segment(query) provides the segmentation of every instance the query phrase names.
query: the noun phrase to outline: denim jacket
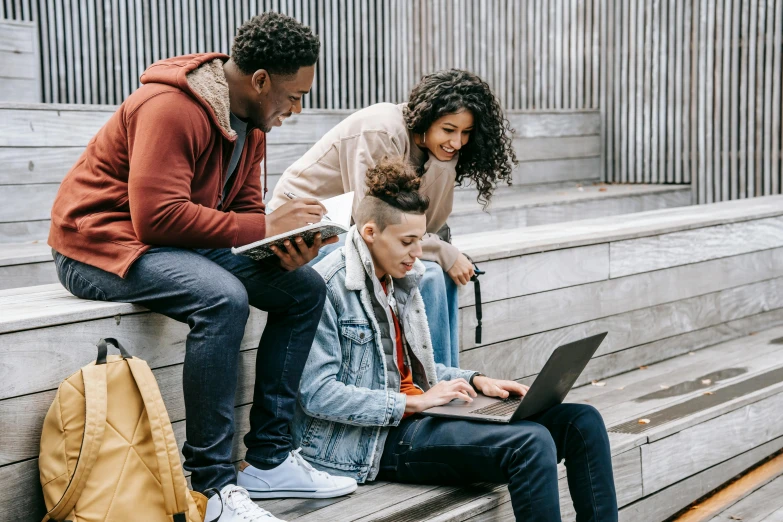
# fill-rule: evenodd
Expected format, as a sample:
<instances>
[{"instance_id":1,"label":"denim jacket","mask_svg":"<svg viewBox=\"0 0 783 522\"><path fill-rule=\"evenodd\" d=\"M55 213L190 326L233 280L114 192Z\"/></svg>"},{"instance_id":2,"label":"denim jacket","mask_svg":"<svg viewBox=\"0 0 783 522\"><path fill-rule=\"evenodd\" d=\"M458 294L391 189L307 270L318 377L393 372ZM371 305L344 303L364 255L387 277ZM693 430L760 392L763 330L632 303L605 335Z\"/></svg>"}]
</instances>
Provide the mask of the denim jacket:
<instances>
[{"instance_id":1,"label":"denim jacket","mask_svg":"<svg viewBox=\"0 0 783 522\"><path fill-rule=\"evenodd\" d=\"M390 387L386 368L380 327L374 313L372 299L378 300L389 314L387 298L376 276L369 250L354 225L349 232L345 246L333 252L314 267L326 280L327 296L325 307L301 380L297 408L292 425L294 443L302 448L301 454L317 468L336 474L350 476L361 482L376 479L386 437L390 428L398 425L404 414L407 397L399 392L399 384ZM394 294L415 385L426 391L439 381L460 378L469 379L475 372L447 367L434 361L424 304L417 285L426 270L418 259L406 278L393 280Z\"/></svg>"}]
</instances>

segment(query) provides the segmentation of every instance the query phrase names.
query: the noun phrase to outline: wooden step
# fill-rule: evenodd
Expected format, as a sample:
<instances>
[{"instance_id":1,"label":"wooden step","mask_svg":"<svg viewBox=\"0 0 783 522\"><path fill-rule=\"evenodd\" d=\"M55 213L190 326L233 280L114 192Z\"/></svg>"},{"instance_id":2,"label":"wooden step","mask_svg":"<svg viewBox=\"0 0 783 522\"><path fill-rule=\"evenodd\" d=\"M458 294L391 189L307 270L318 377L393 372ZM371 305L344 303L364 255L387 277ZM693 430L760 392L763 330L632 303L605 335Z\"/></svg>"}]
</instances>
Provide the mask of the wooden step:
<instances>
[{"instance_id":1,"label":"wooden step","mask_svg":"<svg viewBox=\"0 0 783 522\"><path fill-rule=\"evenodd\" d=\"M691 204L690 186L684 185L612 185L599 184L588 186L577 186L525 193L523 188L511 192L499 194L485 212L476 201L456 203L448 222L454 234L466 234L556 223L686 206Z\"/></svg>"},{"instance_id":2,"label":"wooden step","mask_svg":"<svg viewBox=\"0 0 783 522\"><path fill-rule=\"evenodd\" d=\"M574 391L572 398L597 405L612 427L701 396L700 379L712 380L719 389L763 375L783 358L769 342L777 333L751 335L783 324L783 197L777 197L634 214L622 220L604 218L570 223L460 237L455 240L489 272L481 278L484 297L484 343L474 342L475 315L472 288L461 289L461 366L499 377L531 382L555 346L601 331L611 332L580 381L606 380L605 386L585 386ZM102 336L116 336L154 369L179 442L183 440L186 420L181 390L182 366L187 326L129 304L78 300L56 284L32 288L0 290L0 417L4 433L0 449L0 506L14 505L9 520L32 520L41 515L36 462L41 422L59 382L95 357L94 343ZM654 465L673 439L695 447L721 431L708 423L739 410L745 424L764 413L775 397L762 390L736 397L640 433L611 433L612 449L623 485L625 510L653 511L697 497L708 468L725 474L774 446L773 439L754 438L724 452L721 439L709 451L718 461L677 461L662 472ZM235 448L237 459L244 453L241 436L247 428L257 344L265 322L265 313L253 310L241 347ZM504 489L482 491L474 500L448 489L430 490L435 498L459 499L464 518L503 502ZM640 468L649 473L641 489ZM777 438L775 423L765 433Z\"/></svg>"},{"instance_id":3,"label":"wooden step","mask_svg":"<svg viewBox=\"0 0 783 522\"><path fill-rule=\"evenodd\" d=\"M718 515L710 519L709 522L730 522L734 521L761 522L783 522L783 474L771 481L740 501L726 509Z\"/></svg>"},{"instance_id":4,"label":"wooden step","mask_svg":"<svg viewBox=\"0 0 783 522\"><path fill-rule=\"evenodd\" d=\"M468 187L461 190L463 201L456 205L449 221L453 234L461 235L576 220L684 206L690 203L690 190L688 186L576 184L568 183L505 187L498 191L490 208L485 212L475 200L475 190ZM56 282L57 278L52 265L51 252L44 239L34 242L0 244L0 289L16 288Z\"/></svg>"},{"instance_id":5,"label":"wooden step","mask_svg":"<svg viewBox=\"0 0 783 522\"><path fill-rule=\"evenodd\" d=\"M80 156L88 142L117 109L113 106L87 105L0 103L0 202L0 243L20 243L44 239L48 233L51 205L61 181ZM563 183L584 180L597 180L601 178L600 113L594 110L532 111L509 111L506 116L517 131L512 142L521 164L512 172L516 185L533 186L542 183ZM267 157L269 198L281 174L307 151L325 134L354 111L308 109L290 120L282 127L269 134Z\"/></svg>"},{"instance_id":6,"label":"wooden step","mask_svg":"<svg viewBox=\"0 0 783 522\"><path fill-rule=\"evenodd\" d=\"M51 249L44 240L35 242L15 244L17 243L0 244L0 290L33 286L58 282L52 259Z\"/></svg>"}]
</instances>

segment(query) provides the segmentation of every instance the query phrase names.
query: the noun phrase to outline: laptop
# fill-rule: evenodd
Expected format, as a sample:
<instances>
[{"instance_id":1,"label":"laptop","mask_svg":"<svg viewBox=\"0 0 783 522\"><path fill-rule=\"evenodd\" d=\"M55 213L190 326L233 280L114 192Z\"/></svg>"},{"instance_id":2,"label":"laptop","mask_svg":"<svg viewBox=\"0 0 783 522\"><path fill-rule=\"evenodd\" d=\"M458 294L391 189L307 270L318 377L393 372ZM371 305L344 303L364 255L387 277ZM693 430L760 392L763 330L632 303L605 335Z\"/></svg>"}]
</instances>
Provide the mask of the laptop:
<instances>
[{"instance_id":1,"label":"laptop","mask_svg":"<svg viewBox=\"0 0 783 522\"><path fill-rule=\"evenodd\" d=\"M443 406L431 408L422 412L422 415L467 419L489 422L506 423L527 418L563 402L575 382L606 336L606 332L560 346L551 355L524 397L512 396L505 399L490 397L480 394L470 403L459 400L455 400Z\"/></svg>"}]
</instances>

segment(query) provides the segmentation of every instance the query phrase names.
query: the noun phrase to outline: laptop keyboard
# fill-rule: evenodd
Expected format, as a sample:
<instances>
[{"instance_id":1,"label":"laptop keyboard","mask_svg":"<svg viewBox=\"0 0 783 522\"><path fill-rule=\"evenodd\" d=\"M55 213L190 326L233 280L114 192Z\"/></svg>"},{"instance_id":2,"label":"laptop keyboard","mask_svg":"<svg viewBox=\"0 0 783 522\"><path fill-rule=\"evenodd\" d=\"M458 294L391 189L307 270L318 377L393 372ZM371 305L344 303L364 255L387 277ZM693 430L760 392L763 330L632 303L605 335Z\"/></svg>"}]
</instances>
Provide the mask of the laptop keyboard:
<instances>
[{"instance_id":1,"label":"laptop keyboard","mask_svg":"<svg viewBox=\"0 0 783 522\"><path fill-rule=\"evenodd\" d=\"M481 415L494 416L508 416L514 413L522 400L522 397L514 396L475 410L471 410L469 413Z\"/></svg>"}]
</instances>

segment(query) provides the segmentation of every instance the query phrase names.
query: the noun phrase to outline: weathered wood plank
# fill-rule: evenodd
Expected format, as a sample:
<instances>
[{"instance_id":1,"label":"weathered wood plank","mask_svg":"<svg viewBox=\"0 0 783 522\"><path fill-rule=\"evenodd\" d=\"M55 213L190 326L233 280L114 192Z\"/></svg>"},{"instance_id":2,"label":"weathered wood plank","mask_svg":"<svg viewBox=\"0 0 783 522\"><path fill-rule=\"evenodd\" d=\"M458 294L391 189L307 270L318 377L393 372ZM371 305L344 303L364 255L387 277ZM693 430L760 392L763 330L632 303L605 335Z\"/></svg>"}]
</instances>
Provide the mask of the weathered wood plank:
<instances>
[{"instance_id":1,"label":"weathered wood plank","mask_svg":"<svg viewBox=\"0 0 783 522\"><path fill-rule=\"evenodd\" d=\"M767 328L783 324L783 308L773 311L690 332L621 351L612 353L592 359L577 381L577 384L587 384L594 380L601 380L625 371L632 371L643 366L659 363L684 354L690 354L716 344L755 334L760 329Z\"/></svg>"},{"instance_id":2,"label":"weathered wood plank","mask_svg":"<svg viewBox=\"0 0 783 522\"><path fill-rule=\"evenodd\" d=\"M35 457L39 451L39 443L43 420L54 397L55 390L48 390L0 401L0 417L4 424L4 444L0 449L0 466ZM152 369L159 386L171 423L185 420L185 408L182 387L182 378L183 366L181 362L175 365ZM240 355L237 391L235 401L236 406L252 403L257 349L252 348L243 350ZM78 367L70 367L69 372L77 371Z\"/></svg>"},{"instance_id":3,"label":"weathered wood plank","mask_svg":"<svg viewBox=\"0 0 783 522\"><path fill-rule=\"evenodd\" d=\"M631 240L610 243L611 277L618 277L713 259L783 246L783 216L717 226Z\"/></svg>"},{"instance_id":4,"label":"weathered wood plank","mask_svg":"<svg viewBox=\"0 0 783 522\"><path fill-rule=\"evenodd\" d=\"M86 142L80 147L0 147L0 185L54 183L60 183L67 173L76 162L86 147ZM267 162L270 176L282 174L289 166L303 155L310 148L311 144L275 144L269 143L267 150Z\"/></svg>"},{"instance_id":5,"label":"weathered wood plank","mask_svg":"<svg viewBox=\"0 0 783 522\"><path fill-rule=\"evenodd\" d=\"M645 370L635 370L637 378L645 382L625 386L624 390L617 390L626 400L615 402L616 397L607 394L588 400L593 406L606 405L607 414L604 419L609 426L649 416L654 412L699 396L708 391L719 389L767 371L779 365L783 355L779 347L768 342L754 342L754 336L745 336L727 344L732 350L720 351L713 348L706 349L716 354L725 352L728 356L726 360L713 360L697 366L689 363L690 355L680 361L680 365L669 374L655 377L646 377ZM686 425L680 424L678 428L685 428L693 424L689 418ZM737 346L744 346L748 352L744 353ZM702 383L703 379L711 381L709 385ZM782 332L778 328L775 335L779 336ZM698 419L697 411L691 415ZM647 364L655 364L652 360Z\"/></svg>"},{"instance_id":6,"label":"weathered wood plank","mask_svg":"<svg viewBox=\"0 0 783 522\"><path fill-rule=\"evenodd\" d=\"M21 462L0 468L0 505L5 506L0 515L0 522L31 522L40 521L46 513L39 476L38 459Z\"/></svg>"},{"instance_id":7,"label":"weathered wood plank","mask_svg":"<svg viewBox=\"0 0 783 522\"><path fill-rule=\"evenodd\" d=\"M623 313L553 330L549 330L495 344L485 345L461 352L460 361L463 367L501 378L517 379L537 373L556 346L586 337L591 334L606 331L611 332L586 370L585 377L589 381L606 372L610 367L619 372L646 363L633 353L621 354L632 348L662 341L673 344L672 348L683 353L694 350L700 344L709 343L711 339L726 340L725 335L735 335L745 329L732 329L704 332L705 339L699 344L696 337L687 341L679 336L760 314L766 311L783 309L778 296L783 281L777 280L773 286L764 282ZM649 346L649 352L661 351L660 356L672 354L661 345ZM616 353L621 355L604 362L601 357ZM772 321L783 319L783 312L772 316ZM636 328L640 324L646 324L646 328Z\"/></svg>"},{"instance_id":8,"label":"weathered wood plank","mask_svg":"<svg viewBox=\"0 0 783 522\"><path fill-rule=\"evenodd\" d=\"M33 53L21 53L9 51L0 51L0 78L13 78L34 80L37 84L39 61ZM2 30L2 24L0 24L0 30Z\"/></svg>"},{"instance_id":9,"label":"weathered wood plank","mask_svg":"<svg viewBox=\"0 0 783 522\"><path fill-rule=\"evenodd\" d=\"M2 20L0 23L0 51L6 51L14 53L34 53L36 49L35 39L37 31L36 23L18 21Z\"/></svg>"},{"instance_id":10,"label":"weathered wood plank","mask_svg":"<svg viewBox=\"0 0 783 522\"><path fill-rule=\"evenodd\" d=\"M44 242L37 243L9 244L0 246L0 266L10 266L18 264L31 263L47 262L52 259L51 250Z\"/></svg>"},{"instance_id":11,"label":"weathered wood plank","mask_svg":"<svg viewBox=\"0 0 783 522\"><path fill-rule=\"evenodd\" d=\"M600 282L489 303L483 307L484 343L488 344L642 308L649 307L777 277L783 276L783 248L682 266ZM460 343L467 348L475 346L473 331L476 326L475 310L471 306L460 309Z\"/></svg>"},{"instance_id":12,"label":"weathered wood plank","mask_svg":"<svg viewBox=\"0 0 783 522\"><path fill-rule=\"evenodd\" d=\"M52 205L60 183L53 184L7 185L0 185L0 201L4 201L0 208L0 223L9 222L18 222L44 220L50 218Z\"/></svg>"},{"instance_id":13,"label":"weathered wood plank","mask_svg":"<svg viewBox=\"0 0 783 522\"><path fill-rule=\"evenodd\" d=\"M0 185L36 183L60 183L64 177L77 160L84 150L84 146L76 147L0 147Z\"/></svg>"},{"instance_id":14,"label":"weathered wood plank","mask_svg":"<svg viewBox=\"0 0 783 522\"><path fill-rule=\"evenodd\" d=\"M712 491L760 461L783 448L783 437L780 437L691 476L686 479L642 499L620 510L620 522L659 522L666 519L689 505L695 500Z\"/></svg>"},{"instance_id":15,"label":"weathered wood plank","mask_svg":"<svg viewBox=\"0 0 783 522\"><path fill-rule=\"evenodd\" d=\"M357 490L349 496L345 496L331 499L279 499L264 501L256 501L257 504L266 509L277 516L288 520L308 514L328 506L332 505L367 494L377 489L389 486L390 482L377 481L370 483L360 484Z\"/></svg>"},{"instance_id":16,"label":"weathered wood plank","mask_svg":"<svg viewBox=\"0 0 783 522\"><path fill-rule=\"evenodd\" d=\"M653 235L661 235L679 231L782 215L783 195L766 197L654 211L627 215L621 220L614 218L600 218L570 223L566 226L555 224L526 228L524 234L514 231L502 231L454 237L454 244L477 261L520 255L526 253L543 251L604 242L617 241Z\"/></svg>"},{"instance_id":17,"label":"weathered wood plank","mask_svg":"<svg viewBox=\"0 0 783 522\"><path fill-rule=\"evenodd\" d=\"M572 249L568 249L488 262L480 267L487 273L481 277L482 289L482 302L489 302L507 298L513 295L525 295L570 286L608 279L608 244ZM459 299L461 307L475 304L475 295L471 284L460 288Z\"/></svg>"},{"instance_id":18,"label":"weathered wood plank","mask_svg":"<svg viewBox=\"0 0 783 522\"><path fill-rule=\"evenodd\" d=\"M515 185L546 183L551 183L574 180L586 180L590 179L599 180L601 176L601 163L599 157L587 158L560 159L537 161L522 161L513 171L512 178Z\"/></svg>"},{"instance_id":19,"label":"weathered wood plank","mask_svg":"<svg viewBox=\"0 0 783 522\"><path fill-rule=\"evenodd\" d=\"M58 281L53 262L46 262L44 263L34 263L22 265L0 266L0 290L45 284L55 283Z\"/></svg>"},{"instance_id":20,"label":"weathered wood plank","mask_svg":"<svg viewBox=\"0 0 783 522\"><path fill-rule=\"evenodd\" d=\"M519 158L525 161L554 159L595 157L600 156L601 150L600 135L589 136L517 139L513 140L514 148Z\"/></svg>"},{"instance_id":21,"label":"weathered wood plank","mask_svg":"<svg viewBox=\"0 0 783 522\"><path fill-rule=\"evenodd\" d=\"M92 137L108 120L112 113L108 112L68 111L31 111L15 109L0 109L0 147L18 147L22 146L37 147L85 146Z\"/></svg>"},{"instance_id":22,"label":"weathered wood plank","mask_svg":"<svg viewBox=\"0 0 783 522\"><path fill-rule=\"evenodd\" d=\"M600 113L596 111L569 111L553 112L543 111L539 113L531 112L508 111L506 115L511 125L515 130L514 138L564 137L569 136L595 135L600 133Z\"/></svg>"},{"instance_id":23,"label":"weathered wood plank","mask_svg":"<svg viewBox=\"0 0 783 522\"><path fill-rule=\"evenodd\" d=\"M599 204L595 201L579 201L561 205L540 206L530 210L526 217L526 226L534 226L552 223L590 219L681 207L690 205L691 197L686 190L672 190L670 191L647 194L619 196L615 198L607 198Z\"/></svg>"},{"instance_id":24,"label":"weathered wood plank","mask_svg":"<svg viewBox=\"0 0 783 522\"><path fill-rule=\"evenodd\" d=\"M50 227L50 222L47 218L46 220L21 222L4 223L0 223L0 245L7 243L14 243L44 240L48 235Z\"/></svg>"},{"instance_id":25,"label":"weathered wood plank","mask_svg":"<svg viewBox=\"0 0 783 522\"><path fill-rule=\"evenodd\" d=\"M778 413L783 405L783 394L778 394L679 432L671 436L642 447L643 490L648 495L717 464L773 440L783 435L783 420Z\"/></svg>"},{"instance_id":26,"label":"weathered wood plank","mask_svg":"<svg viewBox=\"0 0 783 522\"><path fill-rule=\"evenodd\" d=\"M184 342L188 329L186 325L157 314L144 314L122 315L119 321L112 316L94 321L74 322L53 328L43 328L32 333L23 331L4 335L0 357L0 399L56 388L63 379L95 358L95 343L102 337L114 337L127 344L131 353L145 360L154 368L181 363L184 359ZM265 313L252 311L241 346L245 348L256 348L265 323Z\"/></svg>"},{"instance_id":27,"label":"weathered wood plank","mask_svg":"<svg viewBox=\"0 0 783 522\"><path fill-rule=\"evenodd\" d=\"M663 395L661 384L667 382L682 382L692 380L704 374L703 368L715 363L715 359L730 361L741 361L741 354L749 347L759 351L759 357L780 349L768 343L771 337L781 332L783 309L772 313L767 313L725 323L710 329L721 328L727 332L734 327L740 331L732 336L727 334L724 338L716 337L712 342L702 345L694 344L689 351L681 350L679 355L642 367L637 367L630 371L606 378L607 386L578 386L569 392L568 401L590 403L602 411L608 411L618 404L654 393ZM767 329L762 332L765 341L758 341L757 332ZM704 330L700 330L689 334L685 334L674 338L695 335ZM774 321L764 321L762 317L771 315ZM666 393L679 392L678 388ZM699 386L708 386L699 381Z\"/></svg>"},{"instance_id":28,"label":"weathered wood plank","mask_svg":"<svg viewBox=\"0 0 783 522\"><path fill-rule=\"evenodd\" d=\"M496 198L486 212L473 200L468 205L460 204L455 206L449 220L449 225L454 235L472 234L484 231L515 230L527 227L601 217L622 215L630 213L672 208L689 205L691 191L660 186L642 186L636 185L633 192L619 190L613 193L599 192L604 188L592 187L572 187L567 190L552 190L548 194L542 191L526 194L519 193L506 195Z\"/></svg>"},{"instance_id":29,"label":"weathered wood plank","mask_svg":"<svg viewBox=\"0 0 783 522\"><path fill-rule=\"evenodd\" d=\"M768 516L781 509L781 498L783 495L783 477L778 477L751 494L725 510L726 511L708 520L711 522L727 522L739 520L752 521L763 521L768 520Z\"/></svg>"},{"instance_id":30,"label":"weathered wood plank","mask_svg":"<svg viewBox=\"0 0 783 522\"><path fill-rule=\"evenodd\" d=\"M27 101L36 101L40 100L40 86L37 81L24 78L0 78L0 99L8 100Z\"/></svg>"}]
</instances>

